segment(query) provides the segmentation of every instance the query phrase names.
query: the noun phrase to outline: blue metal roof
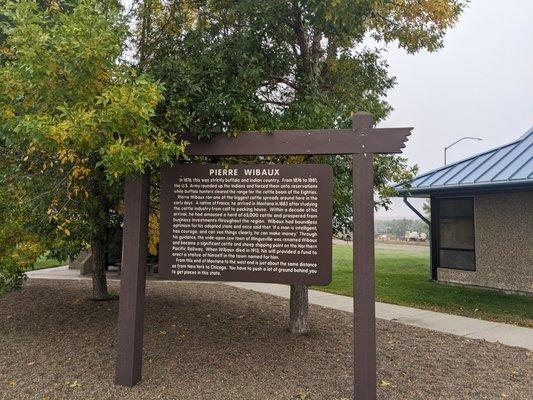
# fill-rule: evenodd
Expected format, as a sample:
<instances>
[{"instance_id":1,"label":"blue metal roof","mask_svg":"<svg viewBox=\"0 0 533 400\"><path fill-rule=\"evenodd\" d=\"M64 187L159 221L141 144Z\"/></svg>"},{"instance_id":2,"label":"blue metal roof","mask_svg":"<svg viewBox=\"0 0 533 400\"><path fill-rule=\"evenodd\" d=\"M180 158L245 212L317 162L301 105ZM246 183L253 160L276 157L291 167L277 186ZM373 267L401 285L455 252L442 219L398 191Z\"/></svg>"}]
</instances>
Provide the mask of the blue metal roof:
<instances>
[{"instance_id":1,"label":"blue metal roof","mask_svg":"<svg viewBox=\"0 0 533 400\"><path fill-rule=\"evenodd\" d=\"M401 195L426 196L435 193L442 193L452 191L504 189L533 187L533 127L515 141L502 146L417 176L406 184L411 187L406 190L402 184L393 186Z\"/></svg>"}]
</instances>

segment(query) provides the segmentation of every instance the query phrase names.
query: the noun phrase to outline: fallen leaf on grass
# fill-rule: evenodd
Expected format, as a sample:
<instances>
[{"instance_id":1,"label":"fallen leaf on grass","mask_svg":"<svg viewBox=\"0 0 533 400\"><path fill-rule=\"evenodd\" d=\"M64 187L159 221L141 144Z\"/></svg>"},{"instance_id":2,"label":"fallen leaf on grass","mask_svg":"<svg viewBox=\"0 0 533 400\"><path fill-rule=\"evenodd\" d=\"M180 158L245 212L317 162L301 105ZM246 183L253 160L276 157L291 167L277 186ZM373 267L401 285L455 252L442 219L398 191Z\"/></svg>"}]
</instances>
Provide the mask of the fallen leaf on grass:
<instances>
[{"instance_id":1,"label":"fallen leaf on grass","mask_svg":"<svg viewBox=\"0 0 533 400\"><path fill-rule=\"evenodd\" d=\"M27 363L28 366L33 366L35 363L35 361Z\"/></svg>"},{"instance_id":2,"label":"fallen leaf on grass","mask_svg":"<svg viewBox=\"0 0 533 400\"><path fill-rule=\"evenodd\" d=\"M8 384L8 386L13 388L17 386L17 382L15 381L10 381Z\"/></svg>"},{"instance_id":3,"label":"fallen leaf on grass","mask_svg":"<svg viewBox=\"0 0 533 400\"><path fill-rule=\"evenodd\" d=\"M76 380L72 382L67 382L67 386L70 388L74 388L81 387L81 384Z\"/></svg>"}]
</instances>

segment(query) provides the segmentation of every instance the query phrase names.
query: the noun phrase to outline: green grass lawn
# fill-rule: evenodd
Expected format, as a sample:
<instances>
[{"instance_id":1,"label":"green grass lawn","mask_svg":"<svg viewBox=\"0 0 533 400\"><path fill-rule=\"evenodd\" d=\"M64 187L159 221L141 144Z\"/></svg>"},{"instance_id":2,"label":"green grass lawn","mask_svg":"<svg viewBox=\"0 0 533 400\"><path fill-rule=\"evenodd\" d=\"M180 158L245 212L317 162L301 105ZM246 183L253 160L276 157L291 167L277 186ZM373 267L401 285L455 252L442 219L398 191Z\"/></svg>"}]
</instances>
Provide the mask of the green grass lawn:
<instances>
[{"instance_id":1,"label":"green grass lawn","mask_svg":"<svg viewBox=\"0 0 533 400\"><path fill-rule=\"evenodd\" d=\"M65 265L69 262L65 261L62 261L50 258L49 259L47 256L43 256L39 258L35 264L33 269L36 270L55 267Z\"/></svg>"},{"instance_id":2,"label":"green grass lawn","mask_svg":"<svg viewBox=\"0 0 533 400\"><path fill-rule=\"evenodd\" d=\"M427 254L408 250L394 250L376 249L376 300L383 302L415 307L471 317L533 327L533 298L519 295L511 295L492 290L473 288L428 281L428 268L429 258ZM333 245L333 279L330 285L316 289L338 294L353 296L352 281L352 247L347 245Z\"/></svg>"}]
</instances>

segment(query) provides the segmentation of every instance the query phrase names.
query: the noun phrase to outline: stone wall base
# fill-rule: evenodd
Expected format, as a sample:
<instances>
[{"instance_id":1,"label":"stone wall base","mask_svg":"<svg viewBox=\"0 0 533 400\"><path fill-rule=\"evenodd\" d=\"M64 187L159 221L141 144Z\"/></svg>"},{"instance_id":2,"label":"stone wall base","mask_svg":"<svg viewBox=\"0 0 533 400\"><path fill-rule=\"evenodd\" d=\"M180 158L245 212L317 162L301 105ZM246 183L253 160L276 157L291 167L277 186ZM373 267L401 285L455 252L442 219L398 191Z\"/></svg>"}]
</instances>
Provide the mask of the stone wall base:
<instances>
[{"instance_id":1,"label":"stone wall base","mask_svg":"<svg viewBox=\"0 0 533 400\"><path fill-rule=\"evenodd\" d=\"M69 263L69 269L80 269L80 275L85 275L93 273L93 259L92 254L90 250L85 250L79 254L76 258Z\"/></svg>"}]
</instances>

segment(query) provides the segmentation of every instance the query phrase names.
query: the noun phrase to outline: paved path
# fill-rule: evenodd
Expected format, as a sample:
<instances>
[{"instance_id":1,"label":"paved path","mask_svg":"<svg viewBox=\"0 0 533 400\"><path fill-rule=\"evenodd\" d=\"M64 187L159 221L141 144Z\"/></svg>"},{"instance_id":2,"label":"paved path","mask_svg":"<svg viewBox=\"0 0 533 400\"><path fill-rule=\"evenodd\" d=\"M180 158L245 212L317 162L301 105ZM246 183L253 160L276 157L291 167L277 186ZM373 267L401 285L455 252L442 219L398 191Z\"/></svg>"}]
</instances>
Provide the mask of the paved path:
<instances>
[{"instance_id":1,"label":"paved path","mask_svg":"<svg viewBox=\"0 0 533 400\"><path fill-rule=\"evenodd\" d=\"M404 324L476 339L480 339L492 342L498 342L509 346L522 347L533 351L533 329L500 323L425 310L391 304L376 302L376 317L385 320L398 322ZM309 303L348 312L353 312L353 301L352 297L337 295L309 289ZM290 297L290 288L286 285L254 283L227 283L231 286L270 294L286 298Z\"/></svg>"},{"instance_id":2,"label":"paved path","mask_svg":"<svg viewBox=\"0 0 533 400\"><path fill-rule=\"evenodd\" d=\"M506 345L525 348L533 351L533 329L506 324L419 309L383 303L376 302L376 317L386 320L469 338L485 340L489 342L498 342ZM309 303L347 312L353 312L353 298L346 296L342 296L309 289ZM68 279L79 280L90 279L86 276L80 276L78 270L69 270L67 266L27 272L29 279ZM289 286L277 284L249 283L226 283L230 286L269 294L289 299L290 291ZM109 279L119 279L116 275Z\"/></svg>"}]
</instances>

